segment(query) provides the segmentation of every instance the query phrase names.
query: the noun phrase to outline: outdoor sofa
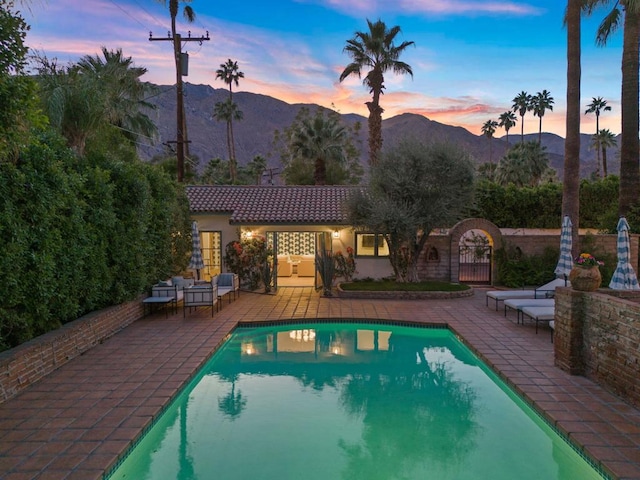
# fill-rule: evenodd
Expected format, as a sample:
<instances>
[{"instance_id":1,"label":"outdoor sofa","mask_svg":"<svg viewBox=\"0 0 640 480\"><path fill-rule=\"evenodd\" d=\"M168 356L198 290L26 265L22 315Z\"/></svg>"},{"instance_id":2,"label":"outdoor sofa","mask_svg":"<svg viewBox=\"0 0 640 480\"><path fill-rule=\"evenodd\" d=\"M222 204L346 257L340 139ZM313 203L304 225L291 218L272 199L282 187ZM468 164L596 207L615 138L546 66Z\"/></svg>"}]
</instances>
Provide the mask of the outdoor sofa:
<instances>
[{"instance_id":1,"label":"outdoor sofa","mask_svg":"<svg viewBox=\"0 0 640 480\"><path fill-rule=\"evenodd\" d=\"M159 297L174 297L176 302L177 303L183 300L184 294L184 289L194 285L194 280L180 276L175 276L170 279L162 281L157 284L152 286L152 296Z\"/></svg>"}]
</instances>

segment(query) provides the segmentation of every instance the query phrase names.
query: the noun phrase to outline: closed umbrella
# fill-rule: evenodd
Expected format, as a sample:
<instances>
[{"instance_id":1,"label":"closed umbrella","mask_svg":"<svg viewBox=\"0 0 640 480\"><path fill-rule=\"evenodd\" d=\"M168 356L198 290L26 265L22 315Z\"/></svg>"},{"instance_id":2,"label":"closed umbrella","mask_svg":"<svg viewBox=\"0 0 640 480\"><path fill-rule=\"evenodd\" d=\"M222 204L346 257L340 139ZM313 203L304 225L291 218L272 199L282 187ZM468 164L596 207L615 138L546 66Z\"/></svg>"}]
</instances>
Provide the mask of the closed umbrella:
<instances>
[{"instance_id":1,"label":"closed umbrella","mask_svg":"<svg viewBox=\"0 0 640 480\"><path fill-rule=\"evenodd\" d=\"M200 269L204 268L204 264L202 256L200 237L197 222L193 220L192 227L192 253L190 261L188 268L196 270L196 279L199 280L200 278Z\"/></svg>"},{"instance_id":2,"label":"closed umbrella","mask_svg":"<svg viewBox=\"0 0 640 480\"><path fill-rule=\"evenodd\" d=\"M569 216L565 215L562 223L560 243L560 255L558 263L554 271L556 277L565 279L566 281L573 267L572 248L572 223Z\"/></svg>"},{"instance_id":3,"label":"closed umbrella","mask_svg":"<svg viewBox=\"0 0 640 480\"><path fill-rule=\"evenodd\" d=\"M636 274L630 262L630 254L629 225L625 217L621 217L617 226L618 235L617 240L617 266L609 285L610 289L623 290L638 290L640 288Z\"/></svg>"}]
</instances>

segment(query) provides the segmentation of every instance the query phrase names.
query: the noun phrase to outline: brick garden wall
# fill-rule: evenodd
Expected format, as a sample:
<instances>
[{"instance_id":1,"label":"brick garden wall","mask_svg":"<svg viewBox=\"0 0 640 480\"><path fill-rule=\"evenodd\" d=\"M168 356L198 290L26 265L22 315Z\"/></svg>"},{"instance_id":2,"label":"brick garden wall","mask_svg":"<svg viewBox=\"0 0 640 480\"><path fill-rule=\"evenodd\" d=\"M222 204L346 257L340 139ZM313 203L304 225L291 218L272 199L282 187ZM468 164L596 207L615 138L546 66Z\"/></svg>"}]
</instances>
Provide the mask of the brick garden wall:
<instances>
[{"instance_id":1,"label":"brick garden wall","mask_svg":"<svg viewBox=\"0 0 640 480\"><path fill-rule=\"evenodd\" d=\"M425 280L458 282L458 244L461 234L470 229L487 230L487 221L482 219L469 219L460 222L458 228L453 228L449 234L433 234L429 237L418 262L418 277ZM553 248L559 250L560 242L559 232L552 234L528 234L510 231L501 233L494 225L495 230L491 232L494 250L504 247L508 249L519 249L524 255L542 255L547 248ZM606 235L580 235L581 245L589 244L593 247L585 247L584 251L590 251L592 248L598 252L605 252L615 257L617 237L616 233ZM630 238L630 260L636 271L640 271L639 249L640 245L640 236L633 234ZM492 279L496 279L495 263Z\"/></svg>"},{"instance_id":2,"label":"brick garden wall","mask_svg":"<svg viewBox=\"0 0 640 480\"><path fill-rule=\"evenodd\" d=\"M635 406L640 406L640 292L599 290L593 293L583 293L565 287L556 289L555 331L554 336L555 362L558 367L572 374L583 375L626 399Z\"/></svg>"},{"instance_id":3,"label":"brick garden wall","mask_svg":"<svg viewBox=\"0 0 640 480\"><path fill-rule=\"evenodd\" d=\"M26 387L34 383L67 362L83 353L116 333L143 316L143 306L140 298L133 301L91 313L65 325L58 329L36 338L13 349L0 353L0 404L12 397Z\"/></svg>"}]
</instances>

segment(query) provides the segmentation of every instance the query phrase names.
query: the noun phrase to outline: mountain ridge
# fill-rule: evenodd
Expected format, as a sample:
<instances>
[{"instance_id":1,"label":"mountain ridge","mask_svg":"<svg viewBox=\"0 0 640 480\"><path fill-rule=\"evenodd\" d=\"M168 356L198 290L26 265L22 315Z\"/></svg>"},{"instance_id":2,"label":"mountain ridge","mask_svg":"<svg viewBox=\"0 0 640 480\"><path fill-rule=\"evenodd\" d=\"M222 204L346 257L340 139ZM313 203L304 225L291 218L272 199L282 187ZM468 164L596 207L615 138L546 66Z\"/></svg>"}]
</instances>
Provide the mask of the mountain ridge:
<instances>
[{"instance_id":1,"label":"mountain ridge","mask_svg":"<svg viewBox=\"0 0 640 480\"><path fill-rule=\"evenodd\" d=\"M282 131L292 123L302 107L314 112L317 108L327 109L315 104L291 104L267 95L239 91L232 95L243 115L243 120L233 122L237 161L244 166L258 154L267 158L268 167L276 170L281 167L280 160L274 153L272 144L275 130ZM228 99L229 91L223 88L216 89L208 85L184 83L184 101L190 154L199 158L198 171L202 170L208 161L214 158L227 159L226 124L213 118L214 103ZM449 141L459 144L469 152L477 163L498 162L508 149L506 136L493 138L490 152L489 139L482 135L475 135L462 127L443 124L418 114L403 113L382 121L384 146L391 145L405 135L430 140ZM148 100L157 109L146 112L158 127L159 141L154 145L139 146L139 151L142 158L147 160L157 154L161 154L171 146L167 142L175 141L176 97L174 85L157 85L158 93ZM550 133L542 133L542 145L547 149L550 165L558 171L558 176L562 177L564 150L564 139L558 135ZM591 134L581 134L581 177L587 177L596 170L596 151L589 149ZM356 114L340 114L345 124L350 125L360 122L363 127L357 139L361 152L361 163L367 168L367 117ZM617 147L607 152L610 173L618 173ZM520 141L520 134L511 134L508 141L512 145ZM525 134L525 141L537 140L538 134Z\"/></svg>"}]
</instances>

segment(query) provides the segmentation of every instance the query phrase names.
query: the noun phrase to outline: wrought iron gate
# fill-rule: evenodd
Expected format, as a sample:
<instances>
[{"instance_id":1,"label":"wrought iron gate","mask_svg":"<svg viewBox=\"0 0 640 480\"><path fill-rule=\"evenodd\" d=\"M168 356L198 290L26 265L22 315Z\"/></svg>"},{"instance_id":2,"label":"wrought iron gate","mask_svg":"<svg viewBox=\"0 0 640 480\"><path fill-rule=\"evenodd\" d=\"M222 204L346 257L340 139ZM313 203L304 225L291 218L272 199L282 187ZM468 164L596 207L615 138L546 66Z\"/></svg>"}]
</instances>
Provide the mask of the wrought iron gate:
<instances>
[{"instance_id":1,"label":"wrought iron gate","mask_svg":"<svg viewBox=\"0 0 640 480\"><path fill-rule=\"evenodd\" d=\"M463 283L484 284L491 284L492 279L491 275L492 253L492 247L487 244L482 246L461 246L459 250L459 282Z\"/></svg>"}]
</instances>

